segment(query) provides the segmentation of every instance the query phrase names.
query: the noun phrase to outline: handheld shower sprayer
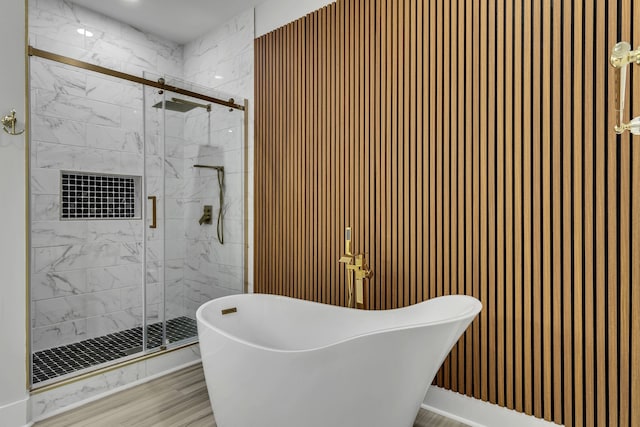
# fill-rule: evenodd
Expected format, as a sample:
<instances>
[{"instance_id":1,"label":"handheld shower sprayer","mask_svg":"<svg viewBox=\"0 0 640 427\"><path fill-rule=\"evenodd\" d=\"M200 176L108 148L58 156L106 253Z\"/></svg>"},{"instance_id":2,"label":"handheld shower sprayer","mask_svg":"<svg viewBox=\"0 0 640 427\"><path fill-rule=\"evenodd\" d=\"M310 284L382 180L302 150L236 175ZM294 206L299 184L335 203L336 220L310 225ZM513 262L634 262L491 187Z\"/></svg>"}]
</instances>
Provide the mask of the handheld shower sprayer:
<instances>
[{"instance_id":1,"label":"handheld shower sprayer","mask_svg":"<svg viewBox=\"0 0 640 427\"><path fill-rule=\"evenodd\" d=\"M634 62L640 65L640 47L636 51L631 50L631 45L627 42L618 42L613 49L610 58L610 62L614 69L614 83L615 87L614 100L614 105L616 121L615 132L620 134L627 130L636 135L640 134L640 116L627 123L624 123L624 103L626 91L627 69L627 65Z\"/></svg>"}]
</instances>

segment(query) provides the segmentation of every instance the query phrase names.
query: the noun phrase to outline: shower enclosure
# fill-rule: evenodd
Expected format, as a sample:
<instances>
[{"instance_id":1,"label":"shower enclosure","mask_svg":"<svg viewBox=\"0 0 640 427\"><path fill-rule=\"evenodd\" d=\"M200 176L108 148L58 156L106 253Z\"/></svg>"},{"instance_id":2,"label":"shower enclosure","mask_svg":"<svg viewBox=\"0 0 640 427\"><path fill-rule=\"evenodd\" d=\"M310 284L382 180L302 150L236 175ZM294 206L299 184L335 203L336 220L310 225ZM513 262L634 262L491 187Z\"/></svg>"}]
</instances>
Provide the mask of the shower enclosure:
<instances>
[{"instance_id":1,"label":"shower enclosure","mask_svg":"<svg viewBox=\"0 0 640 427\"><path fill-rule=\"evenodd\" d=\"M31 56L31 254L31 318L32 386L40 387L135 357L194 343L197 339L195 311L204 302L222 296L244 292L245 186L245 100L168 77L144 73L144 81L161 83L152 86L64 63L64 58L36 53Z\"/></svg>"}]
</instances>

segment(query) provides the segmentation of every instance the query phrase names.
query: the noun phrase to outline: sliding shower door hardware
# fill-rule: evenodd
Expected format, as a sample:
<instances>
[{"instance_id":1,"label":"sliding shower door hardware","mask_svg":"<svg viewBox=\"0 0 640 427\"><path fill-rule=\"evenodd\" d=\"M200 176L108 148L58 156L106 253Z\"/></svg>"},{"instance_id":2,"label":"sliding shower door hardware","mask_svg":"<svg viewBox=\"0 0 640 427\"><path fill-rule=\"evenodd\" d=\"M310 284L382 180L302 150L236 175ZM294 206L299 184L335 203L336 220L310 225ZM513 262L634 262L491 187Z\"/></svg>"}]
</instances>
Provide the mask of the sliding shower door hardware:
<instances>
[{"instance_id":1,"label":"sliding shower door hardware","mask_svg":"<svg viewBox=\"0 0 640 427\"><path fill-rule=\"evenodd\" d=\"M621 134L627 130L636 135L640 135L640 116L633 119L625 124L624 119L624 103L626 94L627 66L632 63L640 64L640 47L636 50L631 50L631 45L626 42L618 42L613 49L610 58L610 62L614 69L614 106L616 123L614 129L617 134Z\"/></svg>"},{"instance_id":2,"label":"sliding shower door hardware","mask_svg":"<svg viewBox=\"0 0 640 427\"><path fill-rule=\"evenodd\" d=\"M199 99L216 104L239 110L244 110L245 106L228 101L169 85L163 79L156 81L146 79L133 75L71 58L28 46L28 56L35 56L72 66L103 74L152 87Z\"/></svg>"},{"instance_id":3,"label":"sliding shower door hardware","mask_svg":"<svg viewBox=\"0 0 640 427\"><path fill-rule=\"evenodd\" d=\"M16 131L16 122L17 124L16 111L12 109L10 115L5 115L2 119L3 130L10 135L20 135L26 131L24 130Z\"/></svg>"}]
</instances>

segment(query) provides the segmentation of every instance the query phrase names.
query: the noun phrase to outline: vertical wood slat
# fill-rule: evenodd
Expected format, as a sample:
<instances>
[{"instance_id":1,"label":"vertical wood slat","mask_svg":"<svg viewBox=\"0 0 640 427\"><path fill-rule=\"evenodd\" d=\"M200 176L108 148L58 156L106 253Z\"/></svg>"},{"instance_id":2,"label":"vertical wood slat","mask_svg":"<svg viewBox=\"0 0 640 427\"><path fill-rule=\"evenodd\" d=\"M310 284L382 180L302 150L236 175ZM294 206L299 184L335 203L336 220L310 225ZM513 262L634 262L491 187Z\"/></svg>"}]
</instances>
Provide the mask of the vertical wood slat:
<instances>
[{"instance_id":1,"label":"vertical wood slat","mask_svg":"<svg viewBox=\"0 0 640 427\"><path fill-rule=\"evenodd\" d=\"M617 148L620 138L611 133L607 133L606 148L606 198L607 208L605 212L607 225L607 270L608 274L607 281L607 308L608 377L609 425L619 425L619 412L618 408L619 396L618 382L619 378L618 363L618 280L619 272L617 266L618 257L617 220ZM608 22L608 45L615 43L617 39L617 29L615 24ZM608 16L617 16L617 2L608 2ZM608 129L615 125L613 114L608 114ZM608 100L607 105L613 105L613 93L611 89L608 93ZM609 88L613 88L613 73L609 73Z\"/></svg>"},{"instance_id":2,"label":"vertical wood slat","mask_svg":"<svg viewBox=\"0 0 640 427\"><path fill-rule=\"evenodd\" d=\"M607 136L608 123L603 119L596 121L596 133L594 141L595 161L595 182L597 183L595 191L595 220L596 224L595 243L596 252L595 256L596 317L595 321L596 345L596 355L605 355L607 351L606 344L607 329L606 318L607 313L606 308L606 225L606 195L604 183L605 179L605 149L606 145L603 141ZM606 357L598 357L596 365L597 389L595 399L597 403L597 425L604 425L608 422L607 413L607 362ZM606 28L606 2L597 2L595 15L596 55L605 56L607 39ZM606 113L606 106L609 101L606 70L602 67L596 67L596 78L595 83L597 90L595 107L597 117L604 118Z\"/></svg>"},{"instance_id":3,"label":"vertical wood slat","mask_svg":"<svg viewBox=\"0 0 640 427\"><path fill-rule=\"evenodd\" d=\"M514 154L514 198L513 202L514 208L514 292L515 354L514 381L515 395L513 408L522 412L524 408L524 379L523 375L524 351L523 330L522 326L523 320L523 261L523 191L522 144L515 143L513 148ZM522 50L523 42L522 2L516 1L514 7L514 50ZM514 107L513 116L515 120L522 116L523 106L523 95L524 79L516 79L518 83L514 88ZM514 77L523 75L523 55L515 55L514 62ZM523 141L523 126L514 128L514 140Z\"/></svg>"},{"instance_id":4,"label":"vertical wood slat","mask_svg":"<svg viewBox=\"0 0 640 427\"><path fill-rule=\"evenodd\" d=\"M630 425L640 425L640 372L638 368L640 364L640 316L636 315L640 312L640 262L638 262L638 254L640 254L640 200L634 196L638 194L638 184L640 180L640 147L633 141L631 148L631 172L630 177L632 197L631 202L631 255L632 259L631 272L631 313L636 313L632 316L630 362L631 367L630 406L631 410L630 419ZM637 43L640 37L640 6L634 3L631 18L634 23L632 39ZM635 117L640 114L640 96L634 95L632 101L632 112L631 117ZM640 87L640 73L635 72L633 76L633 83L631 87Z\"/></svg>"},{"instance_id":5,"label":"vertical wood slat","mask_svg":"<svg viewBox=\"0 0 640 427\"><path fill-rule=\"evenodd\" d=\"M564 364L563 375L564 397L564 424L574 425L574 408L572 399L573 391L573 350L572 293L573 287L572 264L572 202L571 198L572 184L571 178L572 172L572 109L568 108L571 104L571 85L567 84L563 86L562 100L563 104L562 116L563 120L563 145L562 149L563 169L562 186L563 192L562 205L563 219L562 223L563 235L562 261L563 267L563 320L564 340L563 344ZM571 67L571 37L563 37L563 81L569 81L573 75L573 71ZM563 9L563 28L572 28L572 7L565 1Z\"/></svg>"},{"instance_id":6,"label":"vertical wood slat","mask_svg":"<svg viewBox=\"0 0 640 427\"><path fill-rule=\"evenodd\" d=\"M553 329L553 359L552 363L553 391L553 419L555 423L561 424L563 419L563 399L562 366L562 347L563 339L562 316L563 305L562 298L562 262L560 262L562 254L562 165L562 145L563 139L562 130L562 91L561 86L562 66L562 0L554 0L552 18L553 22L552 37L553 54L552 87L553 98L552 107L553 147L552 152L552 197L553 227L552 233L553 237L553 244L551 253L553 274L552 280L553 288L553 311L552 315Z\"/></svg>"},{"instance_id":7,"label":"vertical wood slat","mask_svg":"<svg viewBox=\"0 0 640 427\"><path fill-rule=\"evenodd\" d=\"M636 425L640 420L640 355L640 320L630 314L640 310L640 204L637 184L640 173L640 151L630 136L617 137L611 132L612 72L601 61L619 38L638 43L639 32L630 17L640 17L640 8L628 0L607 3L584 0L546 4L528 0L454 1L342 0L256 40L256 185L256 290L345 305L345 273L336 261L344 249L343 226L354 226L354 248L366 252L376 275L367 292L368 308L383 309L403 306L448 293L467 293L481 298L485 308L447 360L436 384L567 425ZM630 97L628 104L638 116L640 97ZM640 85L640 73L632 71L632 87ZM282 252L290 244L294 254Z\"/></svg>"}]
</instances>

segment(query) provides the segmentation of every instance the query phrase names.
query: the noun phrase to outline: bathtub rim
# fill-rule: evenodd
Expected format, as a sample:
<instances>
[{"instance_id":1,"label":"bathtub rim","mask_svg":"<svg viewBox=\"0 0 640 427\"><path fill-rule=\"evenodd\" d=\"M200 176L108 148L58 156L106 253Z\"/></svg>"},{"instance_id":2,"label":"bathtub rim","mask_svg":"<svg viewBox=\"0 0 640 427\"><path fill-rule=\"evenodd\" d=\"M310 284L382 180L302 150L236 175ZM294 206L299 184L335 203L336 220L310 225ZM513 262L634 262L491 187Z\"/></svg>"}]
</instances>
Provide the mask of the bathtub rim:
<instances>
[{"instance_id":1,"label":"bathtub rim","mask_svg":"<svg viewBox=\"0 0 640 427\"><path fill-rule=\"evenodd\" d=\"M437 326L442 324L459 322L471 318L475 318L482 309L483 305L477 298L466 295L447 295L429 299L413 305L399 308L384 310L367 310L367 312L387 312L401 310L416 306L431 301L453 297L471 300L474 304L472 309L460 315L434 321L417 323L406 325L372 330L361 334L353 335L347 338L341 339L326 345L302 349L282 349L260 345L235 336L213 325L202 317L202 313L208 305L228 299L260 295L270 297L277 299L285 299L294 300L298 302L315 304L328 305L334 308L348 310L356 310L356 309L328 304L280 295L268 294L240 294L236 295L231 295L211 300L201 305L196 312L196 319L199 325L201 323L223 336L231 340L251 347L257 349L277 353L284 353L291 354L312 352L326 349L357 339L379 334L403 330L410 330L430 326ZM198 332L200 341L200 330Z\"/></svg>"}]
</instances>

